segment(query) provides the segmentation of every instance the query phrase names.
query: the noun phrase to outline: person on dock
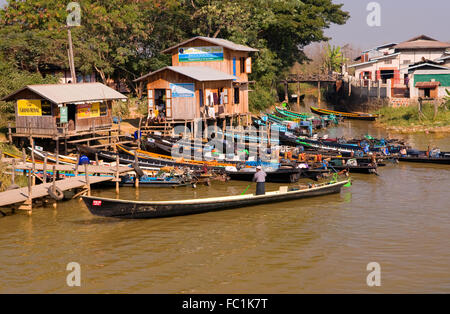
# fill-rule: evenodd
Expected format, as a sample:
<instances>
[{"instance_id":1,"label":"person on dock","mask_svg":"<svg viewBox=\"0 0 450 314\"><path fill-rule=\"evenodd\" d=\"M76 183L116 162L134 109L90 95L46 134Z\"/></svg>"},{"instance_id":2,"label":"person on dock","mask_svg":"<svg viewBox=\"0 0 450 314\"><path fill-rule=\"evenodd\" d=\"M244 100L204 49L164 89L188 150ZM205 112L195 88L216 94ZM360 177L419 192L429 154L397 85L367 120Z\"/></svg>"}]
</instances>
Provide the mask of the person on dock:
<instances>
[{"instance_id":1,"label":"person on dock","mask_svg":"<svg viewBox=\"0 0 450 314\"><path fill-rule=\"evenodd\" d=\"M256 190L256 195L264 195L265 193L265 183L266 173L263 171L261 166L257 166L256 168L256 172L253 178L253 181L257 183Z\"/></svg>"}]
</instances>

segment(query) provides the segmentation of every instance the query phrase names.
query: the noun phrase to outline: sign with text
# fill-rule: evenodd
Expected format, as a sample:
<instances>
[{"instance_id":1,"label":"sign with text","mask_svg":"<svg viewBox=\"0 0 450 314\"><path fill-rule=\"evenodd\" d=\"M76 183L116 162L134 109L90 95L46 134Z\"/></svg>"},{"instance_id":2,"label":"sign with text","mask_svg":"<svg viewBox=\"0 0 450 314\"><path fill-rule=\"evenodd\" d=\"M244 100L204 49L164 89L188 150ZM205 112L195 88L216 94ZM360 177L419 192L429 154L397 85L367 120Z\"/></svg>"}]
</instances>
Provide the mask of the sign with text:
<instances>
[{"instance_id":1,"label":"sign with text","mask_svg":"<svg viewBox=\"0 0 450 314\"><path fill-rule=\"evenodd\" d=\"M77 115L79 119L99 117L100 115L100 103L96 102L98 103L85 104L81 104L77 106Z\"/></svg>"},{"instance_id":2,"label":"sign with text","mask_svg":"<svg viewBox=\"0 0 450 314\"><path fill-rule=\"evenodd\" d=\"M179 48L178 51L179 62L191 62L212 61L223 61L224 59L223 47L217 46L208 46L206 47L189 47Z\"/></svg>"},{"instance_id":3,"label":"sign with text","mask_svg":"<svg viewBox=\"0 0 450 314\"><path fill-rule=\"evenodd\" d=\"M194 83L171 83L170 85L170 89L172 93L172 97L175 98L193 98L195 94L195 88Z\"/></svg>"},{"instance_id":4,"label":"sign with text","mask_svg":"<svg viewBox=\"0 0 450 314\"><path fill-rule=\"evenodd\" d=\"M21 99L17 101L17 108L18 116L42 116L42 111L41 100L40 100Z\"/></svg>"}]
</instances>

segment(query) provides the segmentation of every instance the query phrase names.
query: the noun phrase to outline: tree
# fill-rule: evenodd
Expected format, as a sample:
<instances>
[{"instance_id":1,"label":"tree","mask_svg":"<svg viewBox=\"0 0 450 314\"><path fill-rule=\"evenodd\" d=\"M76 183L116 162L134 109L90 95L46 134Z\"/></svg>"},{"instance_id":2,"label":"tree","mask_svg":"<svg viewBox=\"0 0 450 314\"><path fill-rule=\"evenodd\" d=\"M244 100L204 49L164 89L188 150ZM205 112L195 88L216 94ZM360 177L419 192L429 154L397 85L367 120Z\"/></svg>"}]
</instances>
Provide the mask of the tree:
<instances>
[{"instance_id":1,"label":"tree","mask_svg":"<svg viewBox=\"0 0 450 314\"><path fill-rule=\"evenodd\" d=\"M162 55L160 51L185 39L198 35L223 38L259 49L253 64L253 72L249 78L260 82L259 88L270 88L274 86L277 78L283 75L296 62L307 60L302 48L311 43L327 40L323 31L333 23L343 24L349 17L340 4L335 4L330 0L177 0L108 0L80 0L81 10L81 26L72 29L72 34L76 68L83 73L97 72L105 84L112 80L125 80L130 88L138 95L142 94L142 83L134 85L133 80L142 75L170 63L170 56ZM13 61L19 68L29 71L37 71L49 63L67 67L68 63L67 56L66 3L52 0L9 0L7 6L0 10L0 48L8 59Z\"/></svg>"},{"instance_id":2,"label":"tree","mask_svg":"<svg viewBox=\"0 0 450 314\"><path fill-rule=\"evenodd\" d=\"M346 61L346 60L343 56L341 51L341 47L328 44L327 47L324 60L324 65L325 69L329 72L339 72L341 71L341 67Z\"/></svg>"}]
</instances>

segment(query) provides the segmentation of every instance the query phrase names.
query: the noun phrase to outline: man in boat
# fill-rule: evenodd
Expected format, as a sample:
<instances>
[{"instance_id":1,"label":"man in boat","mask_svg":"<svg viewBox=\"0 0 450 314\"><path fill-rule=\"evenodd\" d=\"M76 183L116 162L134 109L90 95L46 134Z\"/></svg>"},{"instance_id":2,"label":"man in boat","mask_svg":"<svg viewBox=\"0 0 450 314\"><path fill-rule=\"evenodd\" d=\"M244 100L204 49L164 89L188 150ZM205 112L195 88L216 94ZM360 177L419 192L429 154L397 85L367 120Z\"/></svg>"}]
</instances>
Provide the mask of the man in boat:
<instances>
[{"instance_id":1,"label":"man in boat","mask_svg":"<svg viewBox=\"0 0 450 314\"><path fill-rule=\"evenodd\" d=\"M265 193L265 183L266 173L263 171L261 166L257 166L256 168L256 172L253 178L253 181L257 183L256 190L256 195L264 195Z\"/></svg>"}]
</instances>

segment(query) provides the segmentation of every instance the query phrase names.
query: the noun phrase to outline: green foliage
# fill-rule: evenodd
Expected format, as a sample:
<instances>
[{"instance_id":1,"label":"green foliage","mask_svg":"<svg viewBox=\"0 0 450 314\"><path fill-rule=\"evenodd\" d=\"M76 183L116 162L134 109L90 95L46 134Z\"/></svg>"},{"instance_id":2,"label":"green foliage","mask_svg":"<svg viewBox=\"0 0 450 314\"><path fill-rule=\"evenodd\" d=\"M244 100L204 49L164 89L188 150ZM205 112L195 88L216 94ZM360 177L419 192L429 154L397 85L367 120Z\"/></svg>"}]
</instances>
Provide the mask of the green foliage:
<instances>
[{"instance_id":1,"label":"green foliage","mask_svg":"<svg viewBox=\"0 0 450 314\"><path fill-rule=\"evenodd\" d=\"M341 68L341 65L346 62L346 60L343 56L341 51L341 47L328 44L327 47L325 56L324 65L325 69L329 72L340 72Z\"/></svg>"},{"instance_id":2,"label":"green foliage","mask_svg":"<svg viewBox=\"0 0 450 314\"><path fill-rule=\"evenodd\" d=\"M256 83L253 89L249 94L249 109L253 112L257 112L265 109L274 105L276 100L276 96L271 90L271 89L259 83Z\"/></svg>"},{"instance_id":3,"label":"green foliage","mask_svg":"<svg viewBox=\"0 0 450 314\"><path fill-rule=\"evenodd\" d=\"M133 82L137 77L171 63L170 56L161 54L161 50L190 37L199 35L223 38L260 49L254 58L253 69L250 79L258 81L267 88L274 85L277 78L296 62L301 62L306 59L302 48L311 43L329 39L322 32L333 23L344 24L350 15L342 10L342 4L335 4L330 0L251 0L247 1L235 0L157 0L137 1L115 0L104 1L98 0L81 0L81 26L71 28L74 47L75 67L84 74L96 71L105 83L111 79L125 79L131 89L138 93L142 90L142 86ZM49 65L55 65L67 68L67 59L66 2L50 0L9 0L7 6L0 10L0 51L21 70L38 71Z\"/></svg>"},{"instance_id":4,"label":"green foliage","mask_svg":"<svg viewBox=\"0 0 450 314\"><path fill-rule=\"evenodd\" d=\"M41 84L58 83L59 78L52 76L48 76L44 78L41 74L34 72L31 73L27 71L23 70L19 70L15 65L10 62L5 61L5 60L0 54L0 99L23 87L27 85L37 84ZM4 114L7 113L14 113L14 102L6 102L0 101L0 113ZM5 119L1 119L2 122Z\"/></svg>"},{"instance_id":5,"label":"green foliage","mask_svg":"<svg viewBox=\"0 0 450 314\"><path fill-rule=\"evenodd\" d=\"M129 104L126 100L126 102L122 101L114 101L112 105L112 112L113 116L121 117L123 118L128 117L129 113L130 114Z\"/></svg>"},{"instance_id":6,"label":"green foliage","mask_svg":"<svg viewBox=\"0 0 450 314\"><path fill-rule=\"evenodd\" d=\"M384 107L377 112L380 116L379 121L391 126L412 126L416 125L433 126L446 126L450 125L450 104L446 104L440 105L436 116L434 119L434 108L433 104L423 104L421 119L419 119L418 106L411 105L404 107Z\"/></svg>"}]
</instances>

